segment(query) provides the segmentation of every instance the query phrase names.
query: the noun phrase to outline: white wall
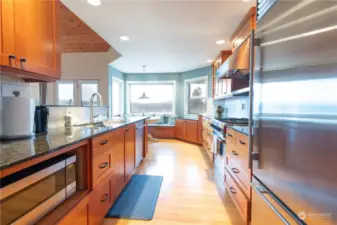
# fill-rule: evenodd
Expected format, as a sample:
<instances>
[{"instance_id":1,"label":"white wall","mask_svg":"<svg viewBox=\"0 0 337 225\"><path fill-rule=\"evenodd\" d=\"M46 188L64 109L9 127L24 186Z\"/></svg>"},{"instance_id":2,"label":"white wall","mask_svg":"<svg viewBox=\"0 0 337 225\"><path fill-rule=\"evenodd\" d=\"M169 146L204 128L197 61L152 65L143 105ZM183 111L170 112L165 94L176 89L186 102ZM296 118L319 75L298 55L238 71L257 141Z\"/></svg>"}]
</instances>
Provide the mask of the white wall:
<instances>
[{"instance_id":1,"label":"white wall","mask_svg":"<svg viewBox=\"0 0 337 225\"><path fill-rule=\"evenodd\" d=\"M98 92L102 95L103 99L103 104L108 106L109 102L109 87L108 68L108 64L110 63L119 57L118 53L112 50L107 51L109 52L99 53L63 53L61 56L61 80L75 80L84 79L99 80ZM47 86L47 104L52 105L56 104L55 87L55 83L49 83Z\"/></svg>"}]
</instances>

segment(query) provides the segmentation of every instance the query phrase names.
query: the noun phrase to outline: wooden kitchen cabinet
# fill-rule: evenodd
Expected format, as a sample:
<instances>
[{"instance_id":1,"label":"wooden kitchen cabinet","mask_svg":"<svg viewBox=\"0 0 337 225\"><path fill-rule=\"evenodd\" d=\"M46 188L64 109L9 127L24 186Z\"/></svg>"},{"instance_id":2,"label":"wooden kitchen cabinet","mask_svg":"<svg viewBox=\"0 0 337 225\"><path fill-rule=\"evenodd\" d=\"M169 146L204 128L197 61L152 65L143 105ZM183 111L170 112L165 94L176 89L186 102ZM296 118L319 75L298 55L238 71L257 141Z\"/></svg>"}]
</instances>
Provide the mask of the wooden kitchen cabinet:
<instances>
[{"instance_id":1,"label":"wooden kitchen cabinet","mask_svg":"<svg viewBox=\"0 0 337 225\"><path fill-rule=\"evenodd\" d=\"M1 2L1 15L2 19L1 36L2 41L1 68L7 75L19 75L26 80L45 81L51 81L60 79L60 57L59 34L59 0L51 0L47 1L41 0L5 0Z\"/></svg>"},{"instance_id":2,"label":"wooden kitchen cabinet","mask_svg":"<svg viewBox=\"0 0 337 225\"><path fill-rule=\"evenodd\" d=\"M189 141L190 142L197 143L198 141L198 121L188 120L183 121L185 122L185 140Z\"/></svg>"},{"instance_id":3,"label":"wooden kitchen cabinet","mask_svg":"<svg viewBox=\"0 0 337 225\"><path fill-rule=\"evenodd\" d=\"M128 126L125 129L125 180L123 181L127 182L129 181L132 175L135 168L135 125L133 124Z\"/></svg>"},{"instance_id":4,"label":"wooden kitchen cabinet","mask_svg":"<svg viewBox=\"0 0 337 225\"><path fill-rule=\"evenodd\" d=\"M112 132L111 131L112 138L113 136L112 158L113 174L114 192L116 196L118 196L124 186L125 166L124 167L125 157L125 150L124 152L125 146L124 139L125 131L123 127Z\"/></svg>"},{"instance_id":5,"label":"wooden kitchen cabinet","mask_svg":"<svg viewBox=\"0 0 337 225\"><path fill-rule=\"evenodd\" d=\"M183 140L184 140L185 136L185 125L184 120L180 119L176 119L175 128L175 134L176 138Z\"/></svg>"},{"instance_id":6,"label":"wooden kitchen cabinet","mask_svg":"<svg viewBox=\"0 0 337 225\"><path fill-rule=\"evenodd\" d=\"M196 120L192 120L176 119L175 130L175 134L176 138L186 141L196 143L198 143L198 121Z\"/></svg>"}]
</instances>

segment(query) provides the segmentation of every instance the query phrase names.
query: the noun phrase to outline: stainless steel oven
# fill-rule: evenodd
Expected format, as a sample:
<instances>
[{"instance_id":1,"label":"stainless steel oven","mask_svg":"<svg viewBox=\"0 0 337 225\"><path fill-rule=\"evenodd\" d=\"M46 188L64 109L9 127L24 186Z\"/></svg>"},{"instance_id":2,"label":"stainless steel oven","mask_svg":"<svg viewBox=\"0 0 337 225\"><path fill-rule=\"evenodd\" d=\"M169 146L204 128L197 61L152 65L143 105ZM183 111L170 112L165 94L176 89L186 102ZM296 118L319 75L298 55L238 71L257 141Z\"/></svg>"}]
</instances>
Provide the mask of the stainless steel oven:
<instances>
[{"instance_id":1,"label":"stainless steel oven","mask_svg":"<svg viewBox=\"0 0 337 225\"><path fill-rule=\"evenodd\" d=\"M0 198L1 218L0 223L1 225L14 224L34 224L58 205L73 194L76 190L76 155L72 156L62 156L51 159L3 178L0 181Z\"/></svg>"}]
</instances>

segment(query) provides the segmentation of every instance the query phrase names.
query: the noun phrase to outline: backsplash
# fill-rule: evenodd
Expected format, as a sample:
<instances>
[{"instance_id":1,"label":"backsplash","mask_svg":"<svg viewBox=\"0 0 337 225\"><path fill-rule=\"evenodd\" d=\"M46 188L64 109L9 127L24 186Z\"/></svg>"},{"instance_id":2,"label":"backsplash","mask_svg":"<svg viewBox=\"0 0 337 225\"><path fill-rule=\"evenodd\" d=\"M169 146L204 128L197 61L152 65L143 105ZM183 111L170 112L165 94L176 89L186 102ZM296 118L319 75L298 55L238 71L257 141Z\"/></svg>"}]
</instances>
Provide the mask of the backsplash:
<instances>
[{"instance_id":1,"label":"backsplash","mask_svg":"<svg viewBox=\"0 0 337 225\"><path fill-rule=\"evenodd\" d=\"M34 99L36 104L40 104L40 100L39 83L27 83L20 79L5 76L1 76L0 83L0 97L5 96L13 96L13 91L20 91L22 96L26 97L30 97Z\"/></svg>"},{"instance_id":2,"label":"backsplash","mask_svg":"<svg viewBox=\"0 0 337 225\"><path fill-rule=\"evenodd\" d=\"M70 111L73 117L73 122L74 124L79 123L81 124L90 122L90 107L75 107L49 106L48 130L49 129L51 129L59 127L65 126L65 117ZM95 118L95 121L100 121L107 120L109 117L109 108L108 106L105 106L101 107L94 107L94 115L101 115L97 118Z\"/></svg>"},{"instance_id":3,"label":"backsplash","mask_svg":"<svg viewBox=\"0 0 337 225\"><path fill-rule=\"evenodd\" d=\"M215 110L217 106L220 105L223 107L224 111L222 114L223 119L224 118L249 118L249 97L247 96L242 96L238 97L234 97L229 99L217 100L213 102Z\"/></svg>"}]
</instances>

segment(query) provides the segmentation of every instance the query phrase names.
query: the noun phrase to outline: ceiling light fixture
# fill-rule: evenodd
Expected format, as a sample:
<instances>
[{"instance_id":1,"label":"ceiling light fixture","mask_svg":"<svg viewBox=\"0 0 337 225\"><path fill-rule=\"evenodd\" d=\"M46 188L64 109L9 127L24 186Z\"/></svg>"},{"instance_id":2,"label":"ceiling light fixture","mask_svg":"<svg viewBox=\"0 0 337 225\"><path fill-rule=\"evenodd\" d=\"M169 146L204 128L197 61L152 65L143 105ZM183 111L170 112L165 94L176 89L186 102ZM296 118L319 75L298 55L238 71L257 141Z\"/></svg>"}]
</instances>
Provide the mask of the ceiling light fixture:
<instances>
[{"instance_id":1,"label":"ceiling light fixture","mask_svg":"<svg viewBox=\"0 0 337 225\"><path fill-rule=\"evenodd\" d=\"M130 40L128 36L122 36L121 35L120 40L125 41L129 41Z\"/></svg>"},{"instance_id":2,"label":"ceiling light fixture","mask_svg":"<svg viewBox=\"0 0 337 225\"><path fill-rule=\"evenodd\" d=\"M221 45L226 43L226 41L224 40L217 40L216 43L217 45Z\"/></svg>"},{"instance_id":3,"label":"ceiling light fixture","mask_svg":"<svg viewBox=\"0 0 337 225\"><path fill-rule=\"evenodd\" d=\"M241 0L244 2L249 2L251 0Z\"/></svg>"},{"instance_id":4,"label":"ceiling light fixture","mask_svg":"<svg viewBox=\"0 0 337 225\"><path fill-rule=\"evenodd\" d=\"M94 6L98 6L101 5L101 0L87 0L88 3Z\"/></svg>"},{"instance_id":5,"label":"ceiling light fixture","mask_svg":"<svg viewBox=\"0 0 337 225\"><path fill-rule=\"evenodd\" d=\"M212 63L214 61L212 59L208 59L207 62L208 63Z\"/></svg>"}]
</instances>

